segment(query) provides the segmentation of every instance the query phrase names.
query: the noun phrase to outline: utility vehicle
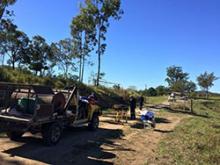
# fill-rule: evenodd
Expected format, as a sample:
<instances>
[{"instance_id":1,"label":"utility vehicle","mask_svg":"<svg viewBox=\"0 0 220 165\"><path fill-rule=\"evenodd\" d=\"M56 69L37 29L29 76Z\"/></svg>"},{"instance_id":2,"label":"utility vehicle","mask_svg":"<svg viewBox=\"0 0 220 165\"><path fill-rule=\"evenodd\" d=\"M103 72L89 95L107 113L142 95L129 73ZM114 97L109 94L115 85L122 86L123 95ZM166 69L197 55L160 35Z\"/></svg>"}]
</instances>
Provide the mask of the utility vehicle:
<instances>
[{"instance_id":1,"label":"utility vehicle","mask_svg":"<svg viewBox=\"0 0 220 165\"><path fill-rule=\"evenodd\" d=\"M11 84L7 83L0 83L0 129L6 132L8 137L12 140L18 140L24 133L29 132L33 134L41 133L44 141L48 145L54 145L58 143L61 138L62 132L64 128L73 126L73 127L82 125L83 124L88 124L88 128L91 130L96 130L99 125L99 116L101 113L99 106L97 105L94 97L80 97L77 87L73 87L71 90L53 91L51 87L46 86L32 85Z\"/></svg>"}]
</instances>

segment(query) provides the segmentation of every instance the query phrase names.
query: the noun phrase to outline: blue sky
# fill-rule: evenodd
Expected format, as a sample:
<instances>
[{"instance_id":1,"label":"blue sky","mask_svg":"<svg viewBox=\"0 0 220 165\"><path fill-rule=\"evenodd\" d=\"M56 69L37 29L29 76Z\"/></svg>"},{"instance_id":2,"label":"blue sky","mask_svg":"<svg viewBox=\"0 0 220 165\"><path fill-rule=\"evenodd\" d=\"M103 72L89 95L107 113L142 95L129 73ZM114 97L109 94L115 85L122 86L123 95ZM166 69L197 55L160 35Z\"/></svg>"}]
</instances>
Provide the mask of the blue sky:
<instances>
[{"instance_id":1,"label":"blue sky","mask_svg":"<svg viewBox=\"0 0 220 165\"><path fill-rule=\"evenodd\" d=\"M111 21L111 25L108 32L107 39L108 48L103 58L102 69L106 74L105 79L112 82L116 82L121 84L125 87L132 86L136 86L140 89L148 86L166 85L165 79L166 77L166 68L171 65L183 66L184 71L190 73L190 79L195 81L197 76L205 71L211 72L215 72L216 76L220 76L220 71L219 67L220 57L220 0L126 0L122 0L122 6L125 13L120 21ZM55 42L70 36L70 25L72 18L79 12L79 1L75 0L18 0L16 4L12 7L15 13L14 20L18 27L24 31L30 36L38 34L46 38L48 42ZM87 67L86 76L87 78L92 72L96 72L96 65L92 67ZM211 90L220 92L220 79ZM92 60L96 60L96 55L92 53Z\"/></svg>"}]
</instances>

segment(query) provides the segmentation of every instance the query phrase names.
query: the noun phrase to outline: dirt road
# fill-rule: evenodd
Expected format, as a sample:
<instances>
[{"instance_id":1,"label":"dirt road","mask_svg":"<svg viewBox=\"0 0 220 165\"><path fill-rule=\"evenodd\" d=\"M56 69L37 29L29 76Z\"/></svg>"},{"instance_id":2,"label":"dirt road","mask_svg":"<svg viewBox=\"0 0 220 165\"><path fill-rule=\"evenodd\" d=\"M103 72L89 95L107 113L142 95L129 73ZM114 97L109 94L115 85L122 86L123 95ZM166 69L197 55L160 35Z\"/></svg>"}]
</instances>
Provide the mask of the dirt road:
<instances>
[{"instance_id":1,"label":"dirt road","mask_svg":"<svg viewBox=\"0 0 220 165\"><path fill-rule=\"evenodd\" d=\"M89 132L86 127L82 128L75 128L71 130L66 130L59 144L53 147L45 147L40 136L34 136L27 134L18 142L12 142L5 136L0 136L0 164L16 164L20 165L49 164L68 165L72 164L76 165L80 164L87 165L95 165L99 164L110 165L114 164L117 165L140 165L148 163L153 163L156 157L155 150L159 142L166 134L171 133L177 124L181 121L182 117L171 113L167 113L169 114L162 117L157 117L157 127L155 130L149 129L143 129L141 123L135 121L123 124L115 123L110 113L101 118L100 130L93 132Z\"/></svg>"}]
</instances>

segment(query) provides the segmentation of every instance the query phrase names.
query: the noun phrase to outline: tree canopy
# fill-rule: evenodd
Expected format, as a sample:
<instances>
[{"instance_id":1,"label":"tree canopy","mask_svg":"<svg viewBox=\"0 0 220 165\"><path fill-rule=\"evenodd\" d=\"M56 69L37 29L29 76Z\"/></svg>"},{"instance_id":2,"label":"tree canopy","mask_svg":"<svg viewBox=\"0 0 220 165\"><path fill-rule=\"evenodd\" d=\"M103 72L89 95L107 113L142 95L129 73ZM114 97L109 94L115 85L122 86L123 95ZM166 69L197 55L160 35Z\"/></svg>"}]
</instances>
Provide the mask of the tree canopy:
<instances>
[{"instance_id":1,"label":"tree canopy","mask_svg":"<svg viewBox=\"0 0 220 165\"><path fill-rule=\"evenodd\" d=\"M0 37L0 53L3 55L7 54L9 57L8 63L11 64L12 64L13 70L15 67L15 63L20 60L21 60L21 56L24 54L24 50L27 48L29 41L29 39L25 33L19 30L18 29L16 25L11 22L11 20L7 19L8 20L2 19L0 22L0 30L1 28Z\"/></svg>"},{"instance_id":2,"label":"tree canopy","mask_svg":"<svg viewBox=\"0 0 220 165\"><path fill-rule=\"evenodd\" d=\"M84 4L81 4L80 14L78 16L74 17L72 23L71 27L72 31L72 35L77 44L76 44L80 59L80 65L79 76L82 81L83 77L85 58L92 50L96 49L96 52L98 56L98 67L97 72L96 85L99 85L99 82L101 78L101 55L103 55L106 49L107 44L105 43L107 30L110 25L109 21L111 17L112 18L116 20L120 19L123 12L121 8L121 1L119 0L86 0ZM97 46L96 48L94 47Z\"/></svg>"},{"instance_id":3,"label":"tree canopy","mask_svg":"<svg viewBox=\"0 0 220 165\"><path fill-rule=\"evenodd\" d=\"M206 96L207 100L208 98L209 89L214 85L214 81L216 81L218 79L214 74L213 72L211 73L206 72L202 74L197 77L197 79L199 86L206 92Z\"/></svg>"},{"instance_id":4,"label":"tree canopy","mask_svg":"<svg viewBox=\"0 0 220 165\"><path fill-rule=\"evenodd\" d=\"M59 68L63 71L65 79L67 79L69 74L69 71L75 71L76 69L75 63L73 61L76 57L73 50L73 41L71 39L67 38L63 40L61 40L57 43L52 43L51 45L51 49L53 56L54 56L52 61L56 64L57 64Z\"/></svg>"},{"instance_id":5,"label":"tree canopy","mask_svg":"<svg viewBox=\"0 0 220 165\"><path fill-rule=\"evenodd\" d=\"M13 4L17 1L15 0L1 0L0 3L1 1L0 6L0 20L1 20L5 11L6 7L8 7L8 6Z\"/></svg>"},{"instance_id":6,"label":"tree canopy","mask_svg":"<svg viewBox=\"0 0 220 165\"><path fill-rule=\"evenodd\" d=\"M179 92L184 92L186 87L187 82L189 78L189 74L185 72L183 72L182 67L176 66L172 66L167 68L167 76L166 81L167 81L169 86L172 91Z\"/></svg>"}]
</instances>

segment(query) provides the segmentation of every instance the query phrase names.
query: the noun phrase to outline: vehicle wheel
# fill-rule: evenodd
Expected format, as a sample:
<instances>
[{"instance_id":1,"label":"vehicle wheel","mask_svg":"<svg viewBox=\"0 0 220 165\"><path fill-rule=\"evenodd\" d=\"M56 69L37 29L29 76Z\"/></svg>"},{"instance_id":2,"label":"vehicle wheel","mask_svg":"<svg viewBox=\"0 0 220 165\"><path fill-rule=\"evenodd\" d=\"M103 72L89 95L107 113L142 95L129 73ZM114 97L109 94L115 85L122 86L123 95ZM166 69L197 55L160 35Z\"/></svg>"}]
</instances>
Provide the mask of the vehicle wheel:
<instances>
[{"instance_id":1,"label":"vehicle wheel","mask_svg":"<svg viewBox=\"0 0 220 165\"><path fill-rule=\"evenodd\" d=\"M7 135L10 139L15 141L18 140L22 137L23 133L24 132L20 132L10 131L12 132L7 132Z\"/></svg>"},{"instance_id":2,"label":"vehicle wheel","mask_svg":"<svg viewBox=\"0 0 220 165\"><path fill-rule=\"evenodd\" d=\"M54 123L47 125L43 127L42 134L43 139L46 145L52 146L53 145L57 144L61 138L62 133L62 129L60 125L57 123Z\"/></svg>"},{"instance_id":3,"label":"vehicle wheel","mask_svg":"<svg viewBox=\"0 0 220 165\"><path fill-rule=\"evenodd\" d=\"M97 114L94 114L91 121L89 122L88 126L89 130L94 131L98 128L99 124L99 118Z\"/></svg>"}]
</instances>

